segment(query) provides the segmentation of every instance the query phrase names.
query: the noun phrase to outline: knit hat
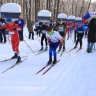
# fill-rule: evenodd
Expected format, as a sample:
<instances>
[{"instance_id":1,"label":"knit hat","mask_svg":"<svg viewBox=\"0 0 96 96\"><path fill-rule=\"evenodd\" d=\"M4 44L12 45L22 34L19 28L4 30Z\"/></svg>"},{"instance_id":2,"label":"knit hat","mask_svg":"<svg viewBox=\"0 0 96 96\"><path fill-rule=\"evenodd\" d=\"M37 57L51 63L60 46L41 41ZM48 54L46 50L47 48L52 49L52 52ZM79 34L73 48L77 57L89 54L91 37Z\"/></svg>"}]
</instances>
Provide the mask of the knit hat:
<instances>
[{"instance_id":1,"label":"knit hat","mask_svg":"<svg viewBox=\"0 0 96 96\"><path fill-rule=\"evenodd\" d=\"M11 22L13 20L9 17L7 17L6 21L9 22Z\"/></svg>"},{"instance_id":2,"label":"knit hat","mask_svg":"<svg viewBox=\"0 0 96 96\"><path fill-rule=\"evenodd\" d=\"M82 26L82 23L80 22L78 22L78 26Z\"/></svg>"},{"instance_id":3,"label":"knit hat","mask_svg":"<svg viewBox=\"0 0 96 96\"><path fill-rule=\"evenodd\" d=\"M47 27L46 31L52 32L50 31L52 31L52 27L48 26L50 27Z\"/></svg>"},{"instance_id":4,"label":"knit hat","mask_svg":"<svg viewBox=\"0 0 96 96\"><path fill-rule=\"evenodd\" d=\"M52 35L54 33L54 29L53 31L52 27L48 26L50 27L47 27L46 31L49 31L49 35Z\"/></svg>"}]
</instances>

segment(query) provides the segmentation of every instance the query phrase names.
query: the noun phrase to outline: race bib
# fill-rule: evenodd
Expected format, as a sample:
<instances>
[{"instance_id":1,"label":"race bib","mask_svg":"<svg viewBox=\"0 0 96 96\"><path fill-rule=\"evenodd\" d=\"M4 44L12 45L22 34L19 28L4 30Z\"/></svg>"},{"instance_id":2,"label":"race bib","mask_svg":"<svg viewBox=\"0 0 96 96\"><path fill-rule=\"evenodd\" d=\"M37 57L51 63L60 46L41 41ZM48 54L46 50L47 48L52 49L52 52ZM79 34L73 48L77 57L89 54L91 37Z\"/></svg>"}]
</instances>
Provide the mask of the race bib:
<instances>
[{"instance_id":1,"label":"race bib","mask_svg":"<svg viewBox=\"0 0 96 96\"><path fill-rule=\"evenodd\" d=\"M78 31L78 33L83 33L83 31Z\"/></svg>"},{"instance_id":2,"label":"race bib","mask_svg":"<svg viewBox=\"0 0 96 96\"><path fill-rule=\"evenodd\" d=\"M9 35L15 34L13 33L15 32L10 32L9 30Z\"/></svg>"},{"instance_id":3,"label":"race bib","mask_svg":"<svg viewBox=\"0 0 96 96\"><path fill-rule=\"evenodd\" d=\"M59 27L59 31L64 31L63 27Z\"/></svg>"},{"instance_id":4,"label":"race bib","mask_svg":"<svg viewBox=\"0 0 96 96\"><path fill-rule=\"evenodd\" d=\"M42 33L45 34L46 32L46 30L42 30Z\"/></svg>"}]
</instances>

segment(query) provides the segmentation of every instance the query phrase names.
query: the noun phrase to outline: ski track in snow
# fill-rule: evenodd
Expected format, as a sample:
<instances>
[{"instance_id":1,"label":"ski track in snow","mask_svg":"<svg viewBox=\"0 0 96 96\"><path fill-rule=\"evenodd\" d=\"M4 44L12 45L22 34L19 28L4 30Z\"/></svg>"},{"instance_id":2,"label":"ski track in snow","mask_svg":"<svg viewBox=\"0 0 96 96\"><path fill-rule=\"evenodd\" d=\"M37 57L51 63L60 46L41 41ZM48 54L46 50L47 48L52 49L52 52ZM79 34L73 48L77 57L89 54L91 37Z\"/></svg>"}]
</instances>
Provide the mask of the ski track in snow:
<instances>
[{"instance_id":1,"label":"ski track in snow","mask_svg":"<svg viewBox=\"0 0 96 96\"><path fill-rule=\"evenodd\" d=\"M36 55L37 52L40 48L40 44L38 40L36 34L35 36L35 40L28 40L28 33L26 28L25 27L24 32L25 41L35 52L36 53L32 53L32 51L28 48L24 42L21 42L20 44L20 48L21 56L28 56L28 59L23 62L19 64L13 68L2 74L0 74L0 96L96 96L96 65L95 61L96 59L96 55L95 57L96 52L94 50L94 53L86 53L87 46L87 42L86 38L83 38L83 49L81 50L77 53L75 52L79 49L79 45L78 43L78 48L69 52L71 55L71 56L65 52L64 53L61 58L60 56L60 52L58 55L58 59L60 59L60 62L59 62L50 70L44 75L42 77L42 74L48 67L38 74L36 75L35 73L45 66L48 60L48 51L40 54L38 55ZM0 61L10 58L13 54L12 49L11 51L11 46L9 42L7 42L7 44L0 45L1 46L0 55ZM0 73L8 68L13 65L16 61L17 60L12 60L6 62L0 63ZM75 44L71 44L73 43L71 39L67 40L66 41L66 51L67 51L74 47Z\"/></svg>"}]
</instances>

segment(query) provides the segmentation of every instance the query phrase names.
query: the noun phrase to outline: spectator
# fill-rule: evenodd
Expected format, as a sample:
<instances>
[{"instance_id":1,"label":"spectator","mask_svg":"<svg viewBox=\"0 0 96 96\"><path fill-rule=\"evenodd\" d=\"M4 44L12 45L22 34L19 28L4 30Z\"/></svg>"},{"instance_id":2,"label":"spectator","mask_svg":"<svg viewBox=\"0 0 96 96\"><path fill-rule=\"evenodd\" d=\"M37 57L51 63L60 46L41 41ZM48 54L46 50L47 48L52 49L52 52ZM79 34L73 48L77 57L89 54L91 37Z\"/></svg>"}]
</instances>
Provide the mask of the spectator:
<instances>
[{"instance_id":1,"label":"spectator","mask_svg":"<svg viewBox=\"0 0 96 96\"><path fill-rule=\"evenodd\" d=\"M34 41L34 33L33 28L34 22L30 19L28 19L28 25L27 25L29 33L29 40L32 34L32 38Z\"/></svg>"},{"instance_id":2,"label":"spectator","mask_svg":"<svg viewBox=\"0 0 96 96\"><path fill-rule=\"evenodd\" d=\"M6 28L2 28L4 29L0 29L0 43L4 42L5 44L6 42L6 31L5 33ZM0 19L0 22L1 26L5 25L5 16L3 14Z\"/></svg>"},{"instance_id":3,"label":"spectator","mask_svg":"<svg viewBox=\"0 0 96 96\"><path fill-rule=\"evenodd\" d=\"M24 39L23 34L23 27L25 26L25 22L22 16L20 15L19 17L18 24L22 29L20 32L19 30L20 41L23 41Z\"/></svg>"},{"instance_id":4,"label":"spectator","mask_svg":"<svg viewBox=\"0 0 96 96\"><path fill-rule=\"evenodd\" d=\"M88 30L89 28L88 33L88 42L87 51L88 53L92 52L92 50L93 46L96 41L96 18L92 18L89 23L88 26Z\"/></svg>"}]
</instances>

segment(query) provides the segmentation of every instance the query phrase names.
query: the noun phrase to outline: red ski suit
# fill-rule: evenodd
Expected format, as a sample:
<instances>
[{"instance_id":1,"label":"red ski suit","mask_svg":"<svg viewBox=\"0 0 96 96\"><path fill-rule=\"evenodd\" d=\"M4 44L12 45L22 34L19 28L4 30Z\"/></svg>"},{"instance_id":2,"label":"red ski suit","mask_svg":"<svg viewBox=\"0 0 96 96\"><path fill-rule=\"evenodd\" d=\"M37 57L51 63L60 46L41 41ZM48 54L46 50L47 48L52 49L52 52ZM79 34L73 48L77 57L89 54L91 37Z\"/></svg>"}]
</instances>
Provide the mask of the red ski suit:
<instances>
[{"instance_id":1,"label":"red ski suit","mask_svg":"<svg viewBox=\"0 0 96 96\"><path fill-rule=\"evenodd\" d=\"M4 28L8 29L9 33L10 35L11 33L11 40L12 48L15 53L19 53L19 46L20 38L18 34L18 30L22 30L22 28L18 25L12 22L9 26L9 24L5 24L4 26L0 26L0 29ZM16 28L16 30L14 30L12 29Z\"/></svg>"},{"instance_id":2,"label":"red ski suit","mask_svg":"<svg viewBox=\"0 0 96 96\"><path fill-rule=\"evenodd\" d=\"M66 30L68 33L68 39L70 36L70 29L71 23L70 22L66 22L67 29Z\"/></svg>"}]
</instances>

